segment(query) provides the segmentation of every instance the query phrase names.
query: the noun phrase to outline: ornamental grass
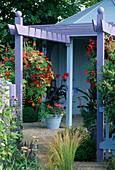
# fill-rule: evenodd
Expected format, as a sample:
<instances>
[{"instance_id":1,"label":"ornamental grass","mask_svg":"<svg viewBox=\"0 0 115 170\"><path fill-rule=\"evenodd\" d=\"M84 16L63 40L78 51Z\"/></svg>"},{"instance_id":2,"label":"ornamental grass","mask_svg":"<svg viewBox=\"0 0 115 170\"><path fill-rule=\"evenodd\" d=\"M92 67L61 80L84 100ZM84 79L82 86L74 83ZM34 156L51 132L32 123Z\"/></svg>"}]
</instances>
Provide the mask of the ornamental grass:
<instances>
[{"instance_id":1,"label":"ornamental grass","mask_svg":"<svg viewBox=\"0 0 115 170\"><path fill-rule=\"evenodd\" d=\"M56 169L63 170L71 170L73 169L73 165L75 154L76 151L80 144L82 140L82 137L78 131L75 131L74 134L72 130L68 128L65 128L65 130L58 132L54 138L53 139L51 143L50 141L47 147L48 150L47 159L48 164L46 169L51 170L58 170Z\"/></svg>"}]
</instances>

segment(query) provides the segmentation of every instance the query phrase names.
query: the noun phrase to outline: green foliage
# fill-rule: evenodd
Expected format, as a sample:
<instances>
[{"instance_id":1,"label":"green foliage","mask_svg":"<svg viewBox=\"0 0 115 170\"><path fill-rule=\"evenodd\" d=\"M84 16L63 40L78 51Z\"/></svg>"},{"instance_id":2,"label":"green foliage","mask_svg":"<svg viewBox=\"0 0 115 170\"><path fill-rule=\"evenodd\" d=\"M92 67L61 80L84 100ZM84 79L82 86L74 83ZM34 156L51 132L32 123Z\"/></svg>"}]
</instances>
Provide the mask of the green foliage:
<instances>
[{"instance_id":1,"label":"green foliage","mask_svg":"<svg viewBox=\"0 0 115 170\"><path fill-rule=\"evenodd\" d=\"M105 62L103 67L101 67L101 71L100 74L102 75L102 79L100 79L100 81L98 85L98 90L100 93L100 104L103 106L107 116L109 117L109 122L113 121L114 125L115 123L115 42L112 38L111 36L106 36L105 39ZM97 93L96 95L97 89L97 62L96 55L97 57L96 51L97 47L96 46L96 42L95 42L90 39L89 41L89 45L87 47L87 51L85 54L86 57L88 54L88 60L90 60L90 62L91 63L87 64L87 69L85 72L87 75L86 83L90 83L90 89L88 90L88 94L83 92L81 89L81 92L86 95L85 96L81 96L80 100L80 104L78 107L82 109L80 109L82 116L83 114L84 121L84 125L89 128L89 127L91 124L96 122L96 103L97 103L96 99ZM81 98L85 98L87 101L86 106L82 105L81 102Z\"/></svg>"},{"instance_id":2,"label":"green foliage","mask_svg":"<svg viewBox=\"0 0 115 170\"><path fill-rule=\"evenodd\" d=\"M21 118L19 112L19 107L17 102L15 100L14 106L12 107L7 105L6 101L2 101L2 96L1 94L4 94L6 100L9 99L5 91L3 88L5 89L5 84L0 84L0 164L3 169L7 167L11 164L11 158L16 149L16 143L20 142L21 138L22 140L22 136L21 129L22 131ZM15 109L15 114L13 113L14 111ZM4 104L4 108L2 107Z\"/></svg>"},{"instance_id":3,"label":"green foliage","mask_svg":"<svg viewBox=\"0 0 115 170\"><path fill-rule=\"evenodd\" d=\"M96 110L97 112L96 105L96 99L95 92L93 88L87 89L87 92L85 92L79 89L76 89L83 94L85 95L78 98L80 102L79 106L77 107L80 108L80 111L83 118L84 127L88 127L86 128L91 129L93 123L94 125L96 122ZM87 101L86 105L82 105L82 98L83 98Z\"/></svg>"},{"instance_id":4,"label":"green foliage","mask_svg":"<svg viewBox=\"0 0 115 170\"><path fill-rule=\"evenodd\" d=\"M103 107L105 112L105 115L109 118L109 122L113 122L113 125L115 125L115 41L114 41L111 39L110 43L109 40L107 46L106 44L107 55L108 53L108 57L109 58L105 59L105 63L104 66L102 66L100 70L101 70L100 74L102 75L102 79L101 77L99 84L98 82L98 90L100 94L100 99L99 97L100 103Z\"/></svg>"},{"instance_id":5,"label":"green foliage","mask_svg":"<svg viewBox=\"0 0 115 170\"><path fill-rule=\"evenodd\" d=\"M63 170L72 170L73 168L74 157L75 155L76 150L80 144L81 142L81 133L80 135L79 131L72 131L71 129L67 128L63 129L65 130L59 132L53 139L53 141L49 143L48 148L48 153L47 158L48 164L47 169L50 170L54 170L58 169Z\"/></svg>"},{"instance_id":6,"label":"green foliage","mask_svg":"<svg viewBox=\"0 0 115 170\"><path fill-rule=\"evenodd\" d=\"M0 40L2 44L8 42L13 46L14 38L9 32L8 29L7 24L14 24L15 11L19 10L20 11L22 12L24 20L24 25L30 25L35 24L33 25L46 24L54 24L61 20L58 18L64 19L80 11L80 1L70 0L47 0L39 0L41 1L36 0L32 1L26 0L25 1L21 0L13 1L6 0L4 1L0 1L0 15L1 13L0 22Z\"/></svg>"},{"instance_id":7,"label":"green foliage","mask_svg":"<svg viewBox=\"0 0 115 170\"><path fill-rule=\"evenodd\" d=\"M65 114L65 110L63 105L59 104L54 104L54 106L47 105L47 102L42 102L39 107L38 115L38 119L41 120L46 118L50 118L49 117L51 113L55 118L55 115L64 115Z\"/></svg>"},{"instance_id":8,"label":"green foliage","mask_svg":"<svg viewBox=\"0 0 115 170\"><path fill-rule=\"evenodd\" d=\"M37 120L37 112L33 109L35 108L29 107L24 107L23 112L23 122L36 122Z\"/></svg>"},{"instance_id":9,"label":"green foliage","mask_svg":"<svg viewBox=\"0 0 115 170\"><path fill-rule=\"evenodd\" d=\"M101 1L102 0L89 0L91 1L87 0L81 0L81 2L84 6L85 4L86 9L87 8Z\"/></svg>"},{"instance_id":10,"label":"green foliage","mask_svg":"<svg viewBox=\"0 0 115 170\"><path fill-rule=\"evenodd\" d=\"M96 159L96 143L95 145L94 140L90 138L90 134L87 138L87 136L83 138L82 142L78 148L75 155L75 161L95 161Z\"/></svg>"},{"instance_id":11,"label":"green foliage","mask_svg":"<svg viewBox=\"0 0 115 170\"><path fill-rule=\"evenodd\" d=\"M24 105L27 106L31 104L34 107L42 101L41 96L42 93L45 97L46 95L47 87L51 86L50 85L50 81L54 78L53 75L52 64L47 57L45 58L43 53L41 53L37 50L35 50L32 48L28 47L27 49L24 49L23 56L23 81L24 79L23 83L24 101ZM2 58L4 61L0 69L1 69L0 76L7 80L8 80L13 83L15 83L15 57L14 50L10 49L9 50L9 51L3 54Z\"/></svg>"},{"instance_id":12,"label":"green foliage","mask_svg":"<svg viewBox=\"0 0 115 170\"><path fill-rule=\"evenodd\" d=\"M36 144L36 138L33 142L30 147L26 148L28 147L23 146L22 141L22 123L21 118L19 112L19 106L17 100L14 101L13 107L9 106L6 101L8 99L9 99L5 91L7 90L5 88L6 86L4 82L2 85L0 84L0 169L3 170L5 169L10 170L14 170L16 169L20 170L25 169L38 169L40 166L38 160L38 148ZM4 94L6 99L5 101L2 100L2 96L1 94ZM4 108L1 107L4 105ZM4 87L4 91L3 89ZM14 112L15 110L15 114Z\"/></svg>"}]
</instances>

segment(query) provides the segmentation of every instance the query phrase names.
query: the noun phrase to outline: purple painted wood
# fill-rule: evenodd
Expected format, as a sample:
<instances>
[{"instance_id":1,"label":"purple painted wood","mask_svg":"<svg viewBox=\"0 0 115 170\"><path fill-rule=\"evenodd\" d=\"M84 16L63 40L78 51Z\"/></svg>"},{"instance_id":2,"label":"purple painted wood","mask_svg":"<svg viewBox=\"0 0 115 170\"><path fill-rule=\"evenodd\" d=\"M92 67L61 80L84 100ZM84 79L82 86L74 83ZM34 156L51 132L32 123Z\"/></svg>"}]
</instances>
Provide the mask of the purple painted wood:
<instances>
[{"instance_id":1,"label":"purple painted wood","mask_svg":"<svg viewBox=\"0 0 115 170\"><path fill-rule=\"evenodd\" d=\"M115 36L115 26L113 26L113 25L108 23L103 20L102 21L102 30L107 33L111 35L111 34Z\"/></svg>"},{"instance_id":2,"label":"purple painted wood","mask_svg":"<svg viewBox=\"0 0 115 170\"><path fill-rule=\"evenodd\" d=\"M97 21L97 82L98 84L100 77L101 79L101 75L99 74L100 70L100 68L103 64L104 66L104 32L102 32L102 29L101 20L105 19L104 18L104 9L101 7L100 6L98 10ZM99 102L99 93L97 89L97 161L100 162L98 161L103 161L104 157L104 153L102 148L101 150L99 147L99 143L101 143L104 139L104 116L103 112L99 112L100 103Z\"/></svg>"},{"instance_id":3,"label":"purple painted wood","mask_svg":"<svg viewBox=\"0 0 115 170\"><path fill-rule=\"evenodd\" d=\"M20 108L21 108L20 113L21 114L23 113L22 109L23 105L23 36L21 36L17 33L15 36L15 77L16 91L16 95L19 100ZM15 24L19 24L22 25L23 23L22 15L20 11L17 11L16 14L15 20Z\"/></svg>"},{"instance_id":4,"label":"purple painted wood","mask_svg":"<svg viewBox=\"0 0 115 170\"><path fill-rule=\"evenodd\" d=\"M23 26L19 24L15 24L15 28L14 26L9 24L8 26L10 30L10 33L12 33L12 35L15 35L17 30L18 35L19 35L38 38L42 39L55 41L57 42L70 43L70 37L68 35L62 34L61 35L61 31L58 31L58 33L54 31L48 31L40 29L38 29L31 27L27 26ZM61 41L60 38L58 40L59 33L61 38Z\"/></svg>"},{"instance_id":5,"label":"purple painted wood","mask_svg":"<svg viewBox=\"0 0 115 170\"><path fill-rule=\"evenodd\" d=\"M67 93L67 97L66 104L67 102L66 107L67 105L66 110L66 126L72 127L72 90L73 82L72 84L73 72L73 38L71 38L71 43L69 44L67 44L67 71L69 74L69 78L67 80L67 84L68 88Z\"/></svg>"}]
</instances>

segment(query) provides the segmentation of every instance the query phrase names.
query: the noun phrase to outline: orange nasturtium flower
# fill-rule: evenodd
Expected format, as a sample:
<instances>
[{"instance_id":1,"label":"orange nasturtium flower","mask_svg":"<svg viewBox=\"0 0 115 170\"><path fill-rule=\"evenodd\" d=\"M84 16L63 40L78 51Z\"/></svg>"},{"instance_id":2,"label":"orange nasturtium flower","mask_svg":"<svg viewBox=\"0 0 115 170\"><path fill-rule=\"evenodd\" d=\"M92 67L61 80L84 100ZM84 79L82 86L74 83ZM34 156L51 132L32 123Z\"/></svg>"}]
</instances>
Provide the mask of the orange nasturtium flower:
<instances>
[{"instance_id":1,"label":"orange nasturtium flower","mask_svg":"<svg viewBox=\"0 0 115 170\"><path fill-rule=\"evenodd\" d=\"M41 103L42 101L42 100L40 96L39 95L38 99Z\"/></svg>"},{"instance_id":2,"label":"orange nasturtium flower","mask_svg":"<svg viewBox=\"0 0 115 170\"><path fill-rule=\"evenodd\" d=\"M28 100L30 101L26 101L29 103L31 103L31 100Z\"/></svg>"},{"instance_id":3,"label":"orange nasturtium flower","mask_svg":"<svg viewBox=\"0 0 115 170\"><path fill-rule=\"evenodd\" d=\"M9 74L10 76L10 71L9 73L8 71L4 74L8 76Z\"/></svg>"},{"instance_id":4,"label":"orange nasturtium flower","mask_svg":"<svg viewBox=\"0 0 115 170\"><path fill-rule=\"evenodd\" d=\"M35 107L35 102L34 103L33 101L32 106Z\"/></svg>"},{"instance_id":5,"label":"orange nasturtium flower","mask_svg":"<svg viewBox=\"0 0 115 170\"><path fill-rule=\"evenodd\" d=\"M5 58L4 61L8 61L8 58Z\"/></svg>"}]
</instances>

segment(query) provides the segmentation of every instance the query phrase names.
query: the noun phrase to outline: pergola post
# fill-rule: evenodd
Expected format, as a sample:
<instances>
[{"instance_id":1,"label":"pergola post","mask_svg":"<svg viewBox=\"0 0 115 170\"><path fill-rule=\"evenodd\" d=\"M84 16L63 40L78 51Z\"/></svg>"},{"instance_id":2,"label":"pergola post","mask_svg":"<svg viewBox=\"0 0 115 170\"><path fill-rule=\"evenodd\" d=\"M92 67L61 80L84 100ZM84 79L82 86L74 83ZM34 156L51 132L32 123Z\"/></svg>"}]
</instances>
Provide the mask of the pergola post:
<instances>
[{"instance_id":1,"label":"pergola post","mask_svg":"<svg viewBox=\"0 0 115 170\"><path fill-rule=\"evenodd\" d=\"M101 79L101 75L99 74L100 70L99 70L102 65L104 65L104 32L102 31L102 27L101 20L105 19L104 18L104 9L101 7L98 8L97 23L97 82L98 84L100 77ZM99 144L103 141L104 137L104 113L99 111L100 104L99 100L99 96L98 87L97 89L97 160L98 162L103 161L104 157L104 153L102 148L101 150L99 147Z\"/></svg>"},{"instance_id":2,"label":"pergola post","mask_svg":"<svg viewBox=\"0 0 115 170\"><path fill-rule=\"evenodd\" d=\"M23 36L19 35L17 32L17 30L15 33L15 77L16 91L16 95L19 100L20 110L21 108L20 113L21 115L23 112L22 108L23 104ZM21 18L22 14L19 10L18 12L17 10L15 20L15 24L23 25L23 19L22 16ZM16 30L16 27L15 29Z\"/></svg>"},{"instance_id":3,"label":"pergola post","mask_svg":"<svg viewBox=\"0 0 115 170\"><path fill-rule=\"evenodd\" d=\"M66 44L67 48L67 71L69 74L69 78L67 80L67 87L68 85L67 95L66 110L66 126L67 126L71 127L72 125L72 85L73 71L73 39L71 38L70 44Z\"/></svg>"}]
</instances>

